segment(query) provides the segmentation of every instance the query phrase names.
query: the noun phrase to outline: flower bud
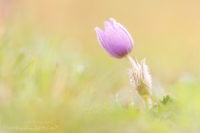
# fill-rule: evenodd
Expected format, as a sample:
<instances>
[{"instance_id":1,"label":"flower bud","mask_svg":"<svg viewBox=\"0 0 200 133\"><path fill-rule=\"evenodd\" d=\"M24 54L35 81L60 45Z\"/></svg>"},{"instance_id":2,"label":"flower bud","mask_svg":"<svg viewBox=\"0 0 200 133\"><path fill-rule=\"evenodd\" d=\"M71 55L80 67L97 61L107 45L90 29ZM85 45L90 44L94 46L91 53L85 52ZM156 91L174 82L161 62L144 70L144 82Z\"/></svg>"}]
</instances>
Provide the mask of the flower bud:
<instances>
[{"instance_id":1,"label":"flower bud","mask_svg":"<svg viewBox=\"0 0 200 133\"><path fill-rule=\"evenodd\" d=\"M105 21L104 24L105 31L104 31L97 27L95 28L99 42L106 51L113 57L118 58L122 58L129 54L133 49L133 47L134 43L132 38L128 32L121 24L117 23L114 19L110 18L110 21Z\"/></svg>"}]
</instances>

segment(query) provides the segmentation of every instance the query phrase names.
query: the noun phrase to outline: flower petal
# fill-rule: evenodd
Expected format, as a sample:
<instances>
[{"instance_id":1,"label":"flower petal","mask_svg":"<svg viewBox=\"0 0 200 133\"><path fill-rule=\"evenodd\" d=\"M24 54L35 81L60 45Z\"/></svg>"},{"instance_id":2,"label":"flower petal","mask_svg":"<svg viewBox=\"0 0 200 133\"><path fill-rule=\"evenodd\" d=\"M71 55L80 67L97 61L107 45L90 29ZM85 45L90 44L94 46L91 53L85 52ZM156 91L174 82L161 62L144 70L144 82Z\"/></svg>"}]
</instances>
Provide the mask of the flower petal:
<instances>
[{"instance_id":1,"label":"flower petal","mask_svg":"<svg viewBox=\"0 0 200 133\"><path fill-rule=\"evenodd\" d=\"M112 51L112 46L111 48L109 44L108 46L107 39L106 35L105 37L105 32L100 29L101 28L96 27L95 29L96 31L98 40L101 45L111 56L116 57L118 56Z\"/></svg>"},{"instance_id":2,"label":"flower petal","mask_svg":"<svg viewBox=\"0 0 200 133\"><path fill-rule=\"evenodd\" d=\"M104 27L105 31L102 30L97 27L98 28L95 28L99 42L108 53L112 56L116 58L122 58L128 54L133 50L133 41L130 35L126 29L120 24L116 22L113 18L110 18L110 20L104 22Z\"/></svg>"}]
</instances>

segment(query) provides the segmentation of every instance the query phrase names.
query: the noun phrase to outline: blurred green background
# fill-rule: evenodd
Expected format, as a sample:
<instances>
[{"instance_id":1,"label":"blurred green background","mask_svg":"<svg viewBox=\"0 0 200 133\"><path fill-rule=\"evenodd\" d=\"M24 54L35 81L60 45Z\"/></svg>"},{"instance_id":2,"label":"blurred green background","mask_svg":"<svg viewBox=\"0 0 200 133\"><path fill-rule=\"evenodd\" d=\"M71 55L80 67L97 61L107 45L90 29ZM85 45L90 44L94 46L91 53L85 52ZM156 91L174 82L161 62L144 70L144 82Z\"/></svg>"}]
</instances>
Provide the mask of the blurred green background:
<instances>
[{"instance_id":1,"label":"blurred green background","mask_svg":"<svg viewBox=\"0 0 200 133\"><path fill-rule=\"evenodd\" d=\"M0 0L0 114L0 132L7 132L74 132L117 132L167 132L197 132L199 128L198 121L200 108L198 106L199 81L200 65L199 55L200 49L200 1L196 0L171 0L165 1L153 0L149 1L143 0L139 1L129 0L103 0L99 1L95 0L87 0L85 1L75 0ZM173 96L178 102L167 108L163 109L165 113L142 114L115 104L115 94L122 90L128 90L131 88L126 70L130 67L126 59L117 59L110 57L98 43L94 29L97 26L103 29L103 22L111 17L125 26L132 36L135 43L134 50L130 56L136 56L139 60L146 58L153 80L154 88L158 90L159 94L163 94L164 90ZM41 127L43 126L54 127L52 130L43 129L29 130L35 126ZM173 114L174 110L179 113L173 120L171 115L162 121L168 114ZM23 131L12 127L27 127L27 130ZM180 111L185 109L185 113Z\"/></svg>"}]
</instances>

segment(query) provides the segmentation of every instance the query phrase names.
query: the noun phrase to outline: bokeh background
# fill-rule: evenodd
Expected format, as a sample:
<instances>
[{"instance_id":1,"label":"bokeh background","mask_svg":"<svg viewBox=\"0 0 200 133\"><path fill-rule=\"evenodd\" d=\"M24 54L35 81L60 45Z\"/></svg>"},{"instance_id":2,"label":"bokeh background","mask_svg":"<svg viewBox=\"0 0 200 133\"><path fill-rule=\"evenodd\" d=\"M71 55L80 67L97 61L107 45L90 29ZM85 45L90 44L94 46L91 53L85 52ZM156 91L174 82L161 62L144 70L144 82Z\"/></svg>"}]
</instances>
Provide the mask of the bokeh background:
<instances>
[{"instance_id":1,"label":"bokeh background","mask_svg":"<svg viewBox=\"0 0 200 133\"><path fill-rule=\"evenodd\" d=\"M135 44L135 48L131 56L135 56L139 59L146 58L151 70L152 75L165 82L176 80L181 74L190 73L195 76L199 73L199 69L200 61L198 55L199 55L200 21L199 14L200 16L199 1L195 0L191 1L183 1L179 0L173 1L134 1L130 0L124 1L119 0L115 1L100 1L96 0L90 1L67 0L47 1L43 0L39 1L15 0L3 0L1 6L2 25L9 25L15 33L20 29L31 34L44 34L48 35L53 33L60 37L78 42L83 52L86 52L92 56L107 56L105 52L99 47L94 30L96 26L103 28L103 22L111 17L115 19L126 27L134 39ZM122 62L116 60L117 64ZM112 58L106 60L112 61Z\"/></svg>"},{"instance_id":2,"label":"bokeh background","mask_svg":"<svg viewBox=\"0 0 200 133\"><path fill-rule=\"evenodd\" d=\"M95 128L88 128L86 123L97 125L105 120L95 116L90 119L85 121L80 110L88 109L92 106L98 104L94 108L99 110L98 106L102 107L103 102L102 98L106 100L114 99L115 93L121 89L130 87L127 72L129 65L126 59L115 59L109 56L99 44L97 40L94 28L97 27L103 28L103 22L111 18L113 18L126 27L134 39L135 45L131 56L136 56L139 61L145 58L150 69L151 74L153 78L153 84L171 92L174 96L174 89L179 88L175 84L181 80L194 81L199 81L200 65L199 55L200 49L200 1L196 0L171 0L165 1L153 0L149 1L145 0L87 0L83 1L79 0L0 0L0 57L0 82L1 116L3 125L16 125L15 122L22 126L28 122L32 121L32 123L54 121L59 127L58 131L84 132L82 128L89 132L95 131ZM104 129L98 127L98 131L110 131L113 125L107 123ZM19 130L8 130L4 127L0 131L15 132ZM142 117L138 125L143 126L140 122L145 123L146 120ZM163 130L170 131L164 125ZM119 125L121 117L113 118L119 120ZM93 119L98 119L98 122L94 123ZM128 131L131 126L126 125ZM72 115L66 115L66 113L72 113ZM20 116L20 112L25 115ZM71 120L66 123L66 119ZM153 133L154 125L151 129ZM81 125L82 120L85 124Z\"/></svg>"}]
</instances>

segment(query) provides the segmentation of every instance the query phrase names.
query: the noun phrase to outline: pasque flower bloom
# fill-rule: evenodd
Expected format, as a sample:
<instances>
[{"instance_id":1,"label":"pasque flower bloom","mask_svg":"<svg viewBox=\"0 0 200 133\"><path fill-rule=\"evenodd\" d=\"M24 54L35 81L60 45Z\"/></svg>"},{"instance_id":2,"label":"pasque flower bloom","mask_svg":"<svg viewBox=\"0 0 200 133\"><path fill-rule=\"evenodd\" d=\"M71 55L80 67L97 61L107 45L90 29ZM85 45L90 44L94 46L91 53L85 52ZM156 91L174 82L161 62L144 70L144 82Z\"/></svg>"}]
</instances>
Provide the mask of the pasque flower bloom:
<instances>
[{"instance_id":1,"label":"pasque flower bloom","mask_svg":"<svg viewBox=\"0 0 200 133\"><path fill-rule=\"evenodd\" d=\"M122 58L129 54L133 49L133 47L134 43L132 38L128 32L121 24L117 23L114 19L110 18L110 21L105 21L104 24L105 31L104 31L97 27L95 28L99 42L108 53L113 57L118 58Z\"/></svg>"},{"instance_id":2,"label":"pasque flower bloom","mask_svg":"<svg viewBox=\"0 0 200 133\"><path fill-rule=\"evenodd\" d=\"M129 69L129 73L131 84L133 88L131 91L135 93L137 98L135 99L139 98L139 107L141 110L145 108L145 104L147 101L149 107L153 106L152 105L152 101L151 97L152 93L151 89L152 87L151 75L149 73L148 68L145 62L145 59L140 62L142 63L138 63L136 59L136 57L134 61L128 54L133 51L134 44L133 40L129 33L128 32L121 24L117 23L114 19L110 18L110 21L106 21L104 22L104 26L105 30L104 31L97 27L95 28L99 42L106 51L113 57L117 58L121 58L126 57L130 63L131 65L131 69ZM116 101L120 101L118 95L116 95ZM131 104L137 102L137 100L131 102Z\"/></svg>"}]
</instances>

